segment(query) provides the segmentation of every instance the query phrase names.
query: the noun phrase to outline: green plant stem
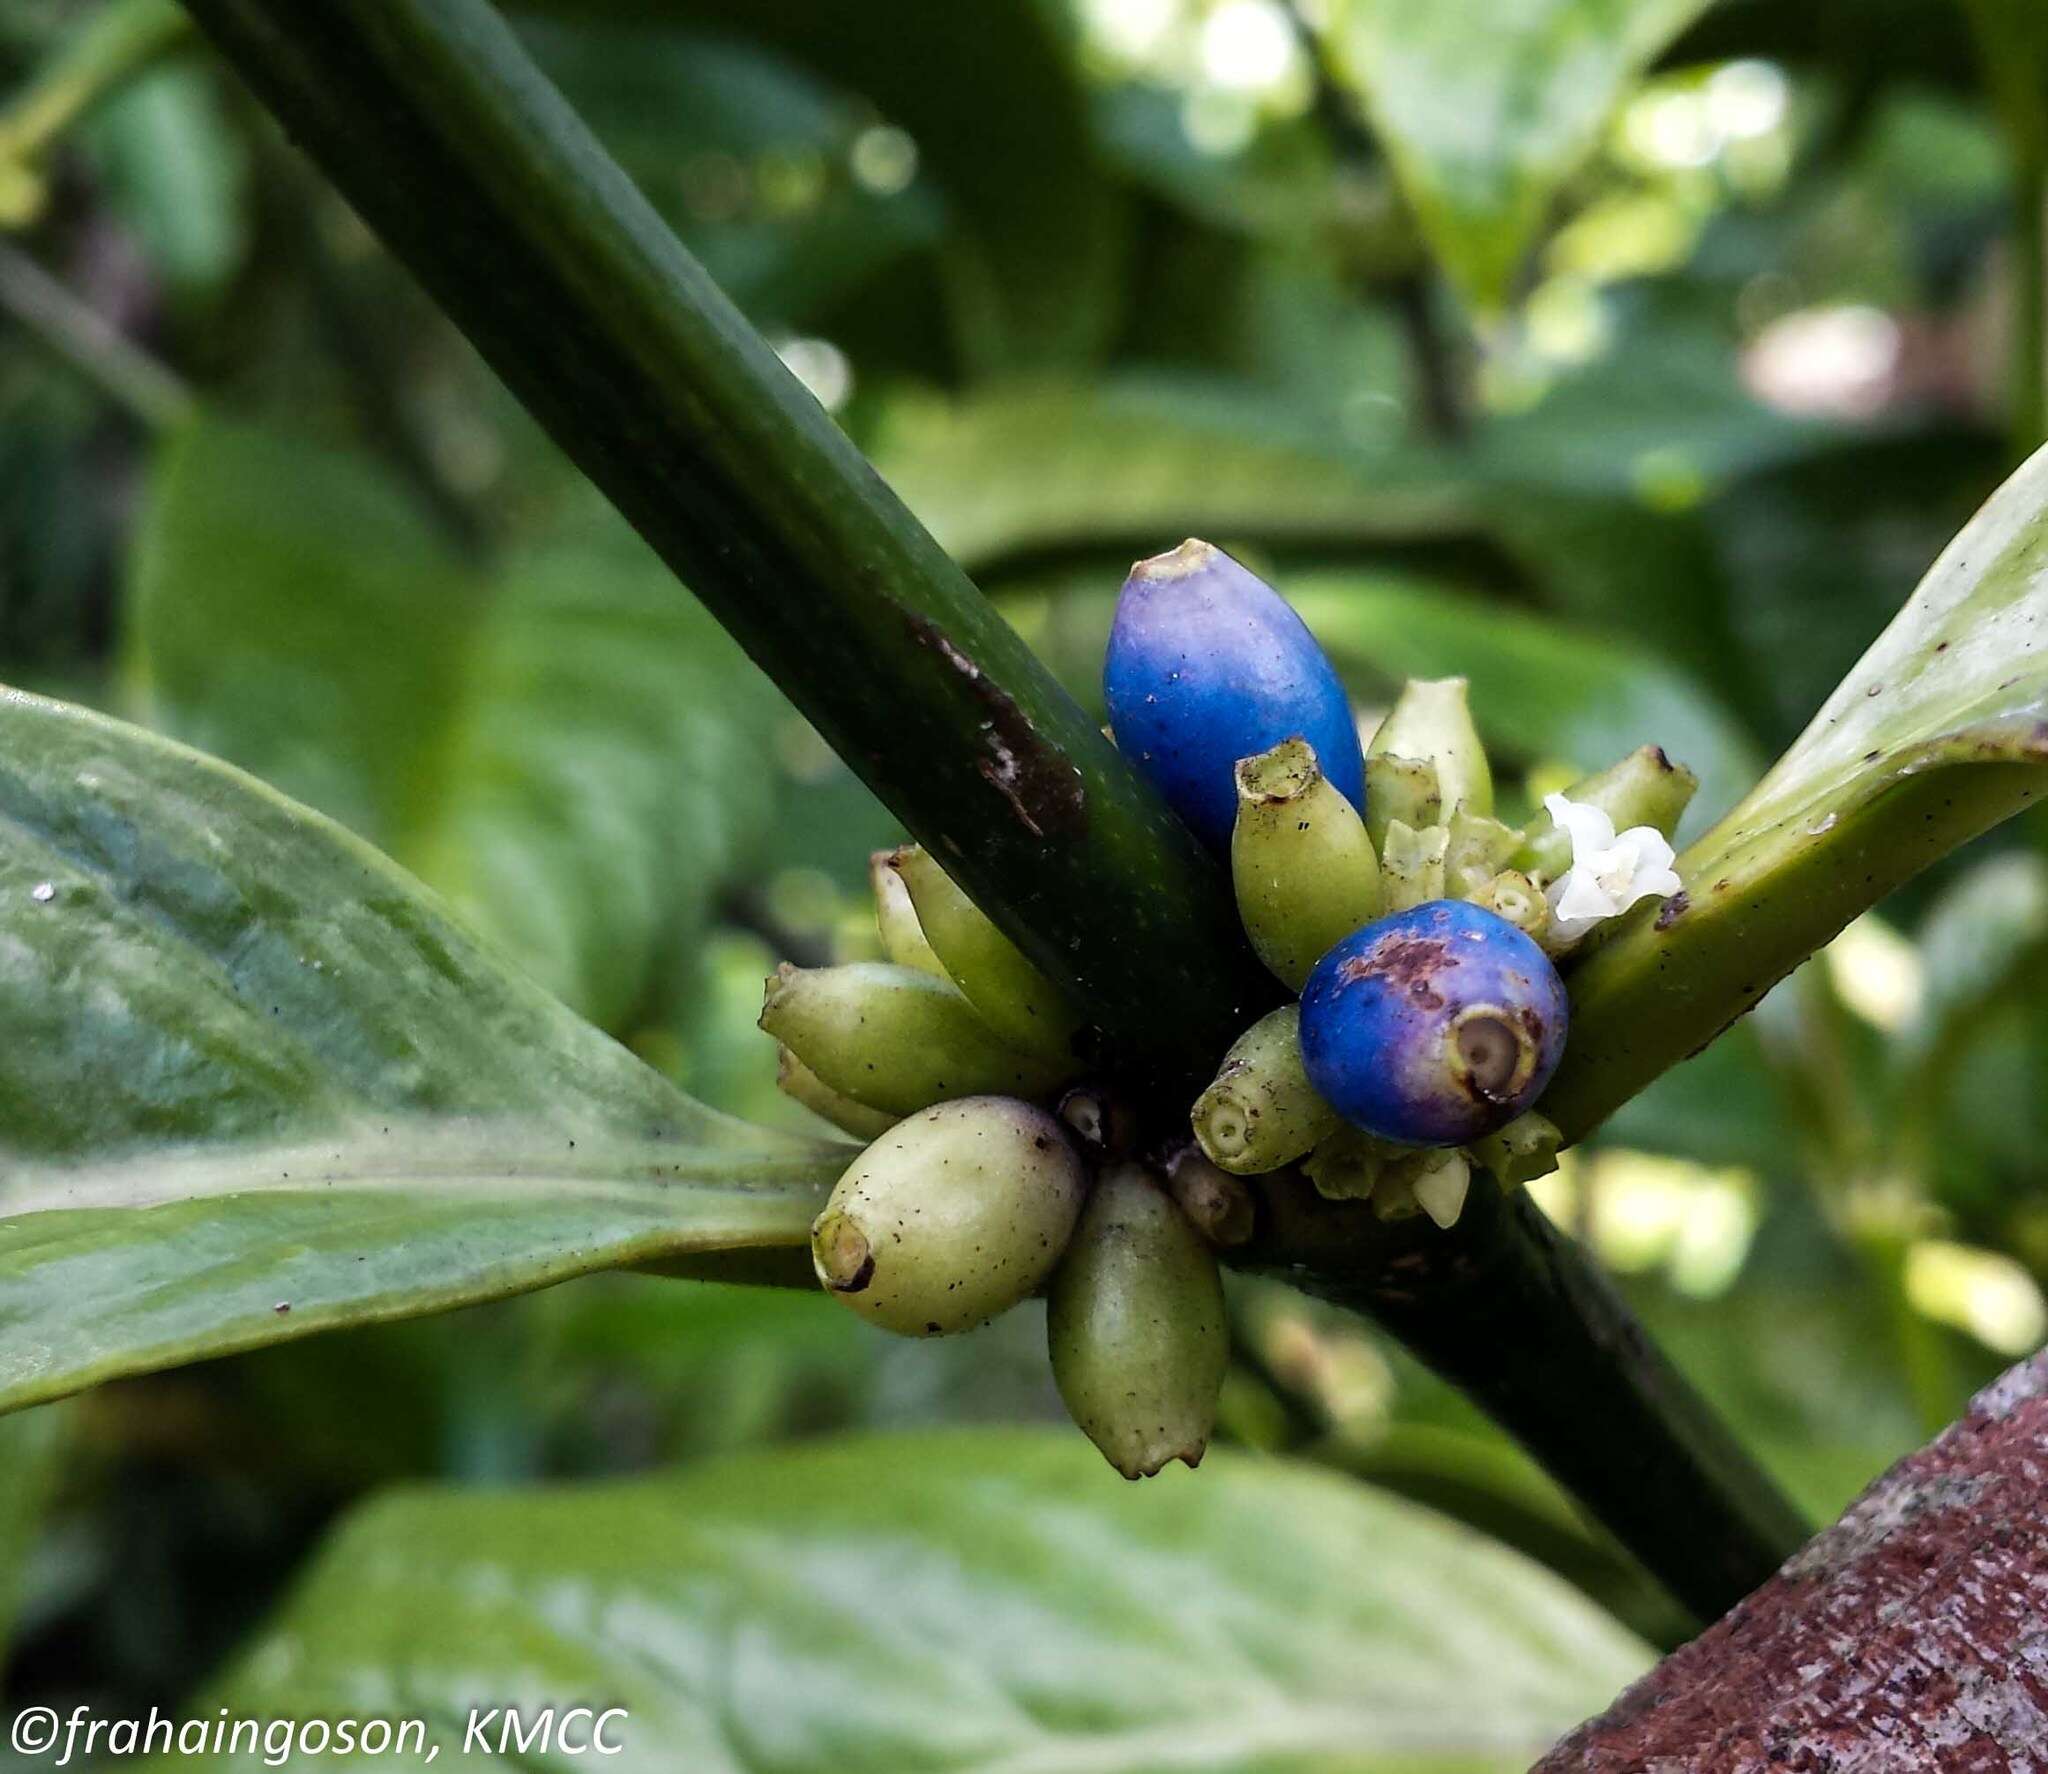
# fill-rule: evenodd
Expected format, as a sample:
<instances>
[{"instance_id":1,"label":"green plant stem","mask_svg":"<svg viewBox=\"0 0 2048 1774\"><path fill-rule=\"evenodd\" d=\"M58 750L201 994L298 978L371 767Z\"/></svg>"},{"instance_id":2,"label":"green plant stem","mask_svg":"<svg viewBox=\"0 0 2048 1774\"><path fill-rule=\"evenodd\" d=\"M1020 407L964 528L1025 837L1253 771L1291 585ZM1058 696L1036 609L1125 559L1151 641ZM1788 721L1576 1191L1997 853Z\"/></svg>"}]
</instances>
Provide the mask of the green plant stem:
<instances>
[{"instance_id":1,"label":"green plant stem","mask_svg":"<svg viewBox=\"0 0 2048 1774\"><path fill-rule=\"evenodd\" d=\"M690 258L480 0L187 0L193 13L272 109L557 439L916 835L1097 1024L1105 1055L1183 1105L1232 1039L1280 994L1246 947L1224 879ZM1499 1415L1673 1591L1703 1615L1719 1614L1795 1546L1804 1528L1664 1363L1577 1251L1524 1209L1481 1210L1412 1269L1335 1228L1328 1246L1268 1241L1266 1260L1303 1284L1374 1315ZM1279 1190L1290 1225L1319 1229L1305 1184Z\"/></svg>"},{"instance_id":2,"label":"green plant stem","mask_svg":"<svg viewBox=\"0 0 2048 1774\"><path fill-rule=\"evenodd\" d=\"M1303 1188L1270 1189L1258 1239L1231 1260L1376 1319L1495 1418L1690 1610L1710 1620L1768 1578L1805 1537L1809 1527L1669 1362L1575 1243L1555 1231L1523 1193L1505 1194L1483 1178L1472 1188L1453 1239L1422 1217L1384 1224L1362 1203L1327 1203ZM1563 1351L1535 1327L1568 1323L1601 1353L1597 1361Z\"/></svg>"},{"instance_id":3,"label":"green plant stem","mask_svg":"<svg viewBox=\"0 0 2048 1774\"><path fill-rule=\"evenodd\" d=\"M1038 963L1092 1008L1109 1043L1162 1077L1192 1080L1275 991L1240 936L1224 879L695 262L481 0L191 0L191 11L355 206L426 285L514 391L845 758Z\"/></svg>"},{"instance_id":4,"label":"green plant stem","mask_svg":"<svg viewBox=\"0 0 2048 1774\"><path fill-rule=\"evenodd\" d=\"M0 240L0 311L12 316L30 334L149 430L178 424L194 410L194 398L180 378L129 339L20 250Z\"/></svg>"},{"instance_id":5,"label":"green plant stem","mask_svg":"<svg viewBox=\"0 0 2048 1774\"><path fill-rule=\"evenodd\" d=\"M93 13L87 23L57 49L44 66L0 110L0 158L32 161L47 151L64 133L101 101L190 37L190 23L174 0L116 0Z\"/></svg>"}]
</instances>

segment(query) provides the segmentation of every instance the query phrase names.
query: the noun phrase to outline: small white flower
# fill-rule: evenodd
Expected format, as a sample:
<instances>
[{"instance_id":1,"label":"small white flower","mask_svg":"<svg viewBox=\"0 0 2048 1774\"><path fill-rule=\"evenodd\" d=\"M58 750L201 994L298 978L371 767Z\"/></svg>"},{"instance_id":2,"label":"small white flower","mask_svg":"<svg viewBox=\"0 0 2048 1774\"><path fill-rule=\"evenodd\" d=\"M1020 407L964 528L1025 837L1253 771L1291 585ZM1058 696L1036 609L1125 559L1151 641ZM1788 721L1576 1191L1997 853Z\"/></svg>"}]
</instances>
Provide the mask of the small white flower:
<instances>
[{"instance_id":1,"label":"small white flower","mask_svg":"<svg viewBox=\"0 0 2048 1774\"><path fill-rule=\"evenodd\" d=\"M1601 921L1625 911L1642 899L1667 897L1680 891L1681 881L1673 869L1674 851L1667 839L1652 826L1637 826L1617 835L1610 817L1597 806L1573 802L1560 794L1550 794L1543 803L1558 828L1568 833L1572 848L1572 866L1545 891L1552 914L1552 940L1562 945L1572 944Z\"/></svg>"}]
</instances>

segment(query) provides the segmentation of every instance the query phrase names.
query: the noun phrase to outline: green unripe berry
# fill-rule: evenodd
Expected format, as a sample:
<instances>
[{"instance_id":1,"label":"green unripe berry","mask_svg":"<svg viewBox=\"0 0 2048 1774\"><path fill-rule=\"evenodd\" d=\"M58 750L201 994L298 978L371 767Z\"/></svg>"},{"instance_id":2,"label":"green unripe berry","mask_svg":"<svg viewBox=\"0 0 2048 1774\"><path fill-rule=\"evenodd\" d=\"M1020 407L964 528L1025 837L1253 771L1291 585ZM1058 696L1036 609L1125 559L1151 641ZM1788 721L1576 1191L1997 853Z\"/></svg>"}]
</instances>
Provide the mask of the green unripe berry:
<instances>
[{"instance_id":1,"label":"green unripe berry","mask_svg":"<svg viewBox=\"0 0 2048 1774\"><path fill-rule=\"evenodd\" d=\"M825 1085L787 1046L778 1046L777 1087L786 1095L837 1128L865 1141L875 1138L895 1124L897 1117L857 1102Z\"/></svg>"},{"instance_id":2,"label":"green unripe berry","mask_svg":"<svg viewBox=\"0 0 2048 1774\"><path fill-rule=\"evenodd\" d=\"M889 963L868 962L805 970L785 964L768 981L760 1027L785 1045L830 1089L868 1107L901 1117L939 1101L995 1093L1037 1098L1058 1087L1072 1069L1018 1051L998 1039L951 984L922 971Z\"/></svg>"},{"instance_id":3,"label":"green unripe berry","mask_svg":"<svg viewBox=\"0 0 2048 1774\"><path fill-rule=\"evenodd\" d=\"M1056 987L919 846L907 846L886 854L888 868L904 886L922 933L946 975L991 1029L1016 1048L1058 1059L1068 1058L1079 1021Z\"/></svg>"},{"instance_id":4,"label":"green unripe berry","mask_svg":"<svg viewBox=\"0 0 2048 1774\"><path fill-rule=\"evenodd\" d=\"M1153 1475L1175 1458L1195 1467L1206 1449L1229 1356L1224 1297L1215 1254L1176 1206L1139 1165L1116 1165L1099 1178L1048 1294L1048 1344L1055 1381L1073 1419L1119 1472L1132 1479Z\"/></svg>"},{"instance_id":5,"label":"green unripe berry","mask_svg":"<svg viewBox=\"0 0 2048 1774\"><path fill-rule=\"evenodd\" d=\"M896 851L882 850L870 854L870 879L875 902L877 929L884 956L892 963L925 972L943 980L946 971L924 934L904 881L892 865Z\"/></svg>"},{"instance_id":6,"label":"green unripe berry","mask_svg":"<svg viewBox=\"0 0 2048 1774\"><path fill-rule=\"evenodd\" d=\"M1447 816L1459 810L1482 816L1492 813L1493 794L1490 765L1469 711L1465 678L1409 680L1370 744L1368 755L1386 755L1427 761L1435 765L1443 815Z\"/></svg>"},{"instance_id":7,"label":"green unripe berry","mask_svg":"<svg viewBox=\"0 0 2048 1774\"><path fill-rule=\"evenodd\" d=\"M1050 1113L1008 1097L980 1096L933 1106L911 1115L872 1143L843 1174L811 1230L814 1268L824 1287L869 1322L904 1335L925 1336L962 1332L1000 1314L1037 1291L1050 1275L1072 1236L1086 1190L1085 1168Z\"/></svg>"},{"instance_id":8,"label":"green unripe berry","mask_svg":"<svg viewBox=\"0 0 2048 1774\"><path fill-rule=\"evenodd\" d=\"M1281 982L1297 992L1317 960L1335 943L1378 915L1381 899L1379 869L1365 825L1353 804L1324 777L1312 747L1298 737L1236 764L1237 811L1230 852L1232 877L1241 919L1255 952Z\"/></svg>"},{"instance_id":9,"label":"green unripe berry","mask_svg":"<svg viewBox=\"0 0 2048 1774\"><path fill-rule=\"evenodd\" d=\"M1298 1005L1288 1004L1259 1019L1231 1047L1215 1079L1194 1105L1190 1123L1204 1153L1223 1170L1240 1175L1263 1174L1301 1158L1339 1126L1339 1118L1309 1083L1300 1052Z\"/></svg>"}]
</instances>

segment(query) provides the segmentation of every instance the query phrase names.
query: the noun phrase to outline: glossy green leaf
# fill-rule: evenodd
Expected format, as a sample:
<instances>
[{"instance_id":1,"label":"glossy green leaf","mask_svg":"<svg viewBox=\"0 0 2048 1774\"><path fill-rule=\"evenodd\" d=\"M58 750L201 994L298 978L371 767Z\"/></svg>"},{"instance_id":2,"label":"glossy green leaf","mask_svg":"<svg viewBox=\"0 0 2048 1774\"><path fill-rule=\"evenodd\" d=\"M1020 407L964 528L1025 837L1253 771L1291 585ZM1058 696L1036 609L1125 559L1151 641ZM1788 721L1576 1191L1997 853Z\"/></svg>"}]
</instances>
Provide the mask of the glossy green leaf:
<instances>
[{"instance_id":1,"label":"glossy green leaf","mask_svg":"<svg viewBox=\"0 0 2048 1774\"><path fill-rule=\"evenodd\" d=\"M585 1270L707 1249L797 1242L844 1149L770 1135L707 1111L561 1005L458 923L423 889L358 839L229 767L102 716L12 692L0 700L0 1015L13 1033L0 1067L0 1409L58 1395L94 1380L346 1323L498 1297Z\"/></svg>"},{"instance_id":2,"label":"glossy green leaf","mask_svg":"<svg viewBox=\"0 0 2048 1774\"><path fill-rule=\"evenodd\" d=\"M574 1007L612 1027L644 1001L656 970L701 923L740 855L773 815L776 777L762 755L778 700L737 649L616 519L582 508L488 576L452 555L410 502L367 463L267 432L206 421L173 442L161 464L135 558L129 649L155 722L343 819L405 861Z\"/></svg>"},{"instance_id":3,"label":"glossy green leaf","mask_svg":"<svg viewBox=\"0 0 2048 1774\"><path fill-rule=\"evenodd\" d=\"M595 1271L743 1249L802 1246L841 1160L823 1145L750 1143L717 1126L654 1141L560 1132L551 1124L440 1119L349 1128L326 1140L165 1151L101 1166L16 1168L0 1180L0 1412L64 1395L104 1381L330 1330L432 1313L530 1291Z\"/></svg>"},{"instance_id":4,"label":"glossy green leaf","mask_svg":"<svg viewBox=\"0 0 2048 1774\"><path fill-rule=\"evenodd\" d=\"M1520 1769L1575 1718L1602 1705L1649 1661L1643 1647L1547 1572L1420 1509L1333 1477L1217 1454L1201 1470L1127 1486L1076 1435L986 1431L855 1441L718 1462L654 1482L502 1496L416 1494L372 1505L344 1528L272 1628L208 1700L257 1717L338 1717L375 1693L458 1749L471 1707L621 1706L619 1768L810 1771L1084 1768L1106 1774L1178 1768L1420 1774ZM573 1766L557 1751L521 1765Z\"/></svg>"},{"instance_id":5,"label":"glossy green leaf","mask_svg":"<svg viewBox=\"0 0 2048 1774\"><path fill-rule=\"evenodd\" d=\"M1545 1112L1576 1136L1666 1068L1703 1044L1856 915L1922 868L2048 791L2048 457L2043 453L2018 470L1941 555L1909 601L1786 754L1736 808L1678 859L1685 897L1635 914L1572 973L1573 1029L1565 1060L1545 1100Z\"/></svg>"},{"instance_id":6,"label":"glossy green leaf","mask_svg":"<svg viewBox=\"0 0 2048 1774\"><path fill-rule=\"evenodd\" d=\"M1218 388L1152 388L1137 383L1087 389L1061 382L1004 385L952 400L933 398L896 401L868 446L879 470L955 558L977 572L1012 554L1087 544L1149 554L1195 532L1221 542L1246 535L1267 541L1332 537L1386 541L1468 532L1474 523L1468 494L1430 457L1354 452L1304 439L1272 418L1270 409Z\"/></svg>"},{"instance_id":7,"label":"glossy green leaf","mask_svg":"<svg viewBox=\"0 0 2048 1774\"><path fill-rule=\"evenodd\" d=\"M1436 254L1469 302L1482 313L1502 308L1556 195L1586 157L1628 86L1706 5L1708 0L1343 0L1335 39Z\"/></svg>"}]
</instances>

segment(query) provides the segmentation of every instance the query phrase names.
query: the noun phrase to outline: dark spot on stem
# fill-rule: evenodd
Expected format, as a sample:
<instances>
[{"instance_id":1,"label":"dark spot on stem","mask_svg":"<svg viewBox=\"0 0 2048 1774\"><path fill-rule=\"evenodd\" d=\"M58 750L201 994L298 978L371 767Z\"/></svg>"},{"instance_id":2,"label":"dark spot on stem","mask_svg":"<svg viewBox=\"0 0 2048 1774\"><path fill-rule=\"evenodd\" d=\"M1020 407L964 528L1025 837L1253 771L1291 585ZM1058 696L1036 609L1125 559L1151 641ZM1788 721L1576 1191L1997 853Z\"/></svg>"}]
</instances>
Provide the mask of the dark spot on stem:
<instances>
[{"instance_id":1,"label":"dark spot on stem","mask_svg":"<svg viewBox=\"0 0 2048 1774\"><path fill-rule=\"evenodd\" d=\"M981 668L935 625L921 616L905 618L916 641L938 653L966 684L982 712L978 740L977 772L1005 798L1020 823L1036 838L1076 836L1086 825L1087 795L1081 772L1057 746L1042 736L1013 698L987 677Z\"/></svg>"},{"instance_id":2,"label":"dark spot on stem","mask_svg":"<svg viewBox=\"0 0 2048 1774\"><path fill-rule=\"evenodd\" d=\"M1655 929L1666 930L1689 910L1690 901L1688 892L1681 890L1665 899L1655 919Z\"/></svg>"}]
</instances>

